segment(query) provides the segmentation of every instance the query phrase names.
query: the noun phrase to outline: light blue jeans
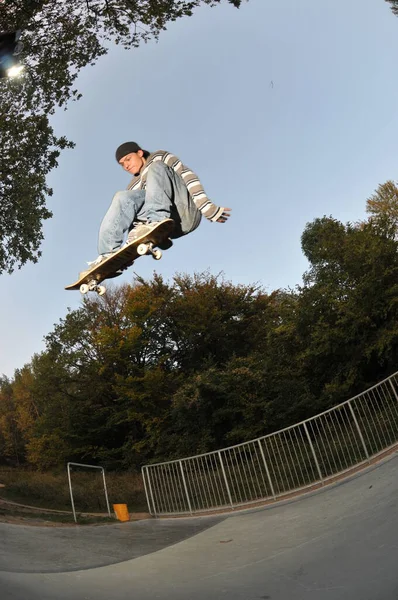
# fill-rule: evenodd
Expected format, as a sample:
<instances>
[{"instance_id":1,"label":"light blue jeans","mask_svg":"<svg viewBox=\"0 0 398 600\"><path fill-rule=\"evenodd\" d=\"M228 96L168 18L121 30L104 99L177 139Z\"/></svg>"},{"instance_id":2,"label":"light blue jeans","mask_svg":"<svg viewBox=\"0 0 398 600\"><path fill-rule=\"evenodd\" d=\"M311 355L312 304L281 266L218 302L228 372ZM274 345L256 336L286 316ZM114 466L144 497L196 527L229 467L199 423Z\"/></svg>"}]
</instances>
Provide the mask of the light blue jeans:
<instances>
[{"instance_id":1,"label":"light blue jeans","mask_svg":"<svg viewBox=\"0 0 398 600\"><path fill-rule=\"evenodd\" d=\"M125 233L131 229L135 221L150 222L160 221L166 218L173 218L175 225L171 238L178 238L191 232L197 228L201 220L201 214L192 200L182 179L175 171L160 161L156 161L148 169L146 185L146 190L130 190L120 191L116 193L100 227L98 245L99 254L104 254L115 251L120 248L124 241Z\"/></svg>"}]
</instances>

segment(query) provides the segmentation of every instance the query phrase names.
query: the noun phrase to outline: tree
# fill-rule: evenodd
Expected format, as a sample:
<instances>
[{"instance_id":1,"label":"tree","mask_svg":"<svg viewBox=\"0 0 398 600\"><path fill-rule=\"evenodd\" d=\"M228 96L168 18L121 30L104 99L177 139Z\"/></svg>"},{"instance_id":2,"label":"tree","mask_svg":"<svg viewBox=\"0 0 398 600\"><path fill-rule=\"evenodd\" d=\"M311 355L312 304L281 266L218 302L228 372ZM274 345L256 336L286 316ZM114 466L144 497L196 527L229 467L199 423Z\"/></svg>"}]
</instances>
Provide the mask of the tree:
<instances>
[{"instance_id":1,"label":"tree","mask_svg":"<svg viewBox=\"0 0 398 600\"><path fill-rule=\"evenodd\" d=\"M165 457L175 459L184 456L212 451L229 445L241 443L267 434L298 421L303 417L312 416L302 409L309 397L305 384L293 366L280 364L280 356L273 355L271 346L266 354L254 351L245 357L232 357L222 369L211 366L186 379L174 394L169 428L159 434L161 453L158 454L158 461Z\"/></svg>"},{"instance_id":2,"label":"tree","mask_svg":"<svg viewBox=\"0 0 398 600\"><path fill-rule=\"evenodd\" d=\"M6 98L0 94L1 101L0 116L1 145L0 152L0 271L12 272L17 264L19 268L28 261L36 262L40 256L40 244L43 238L42 223L53 215L46 207L46 196L52 196L52 191L46 184L46 176L56 165L60 150L72 146L65 138L56 138L46 116L42 115L28 114L11 96Z\"/></svg>"},{"instance_id":3,"label":"tree","mask_svg":"<svg viewBox=\"0 0 398 600\"><path fill-rule=\"evenodd\" d=\"M24 75L17 79L0 79L0 205L0 272L10 272L29 261L36 262L40 256L40 244L43 238L42 222L52 216L46 205L46 198L53 193L46 183L47 174L55 168L61 150L74 147L64 136L56 137L48 120L58 106L67 108L68 102L80 99L80 95L74 84L80 70L87 65L93 66L100 57L106 54L111 43L120 44L129 50L152 38L157 39L169 22L185 16L190 16L199 4L218 5L222 0L67 0L3 0L0 4L0 32L20 29L23 48ZM242 0L228 0L232 5L239 7Z\"/></svg>"},{"instance_id":4,"label":"tree","mask_svg":"<svg viewBox=\"0 0 398 600\"><path fill-rule=\"evenodd\" d=\"M349 223L345 225L332 218L323 217L307 225L302 237L302 248L310 263L310 268L304 276L304 284L300 289L296 324L304 375L315 398L319 398L318 409L327 408L368 386L389 373L395 368L398 355L398 314L397 291L398 262L397 243L392 234L391 221L383 218L353 225Z\"/></svg>"},{"instance_id":5,"label":"tree","mask_svg":"<svg viewBox=\"0 0 398 600\"><path fill-rule=\"evenodd\" d=\"M250 376L250 365L266 364L261 350L255 359L245 362L245 358L266 336L266 331L275 321L275 303L253 286L234 286L218 277L203 273L193 277L178 275L170 285L157 275L150 281L139 280L133 285L109 289L106 296L85 300L82 307L67 314L46 338L46 350L16 374L12 386L16 409L16 420L26 446L26 456L30 464L43 468L58 464L64 458L95 461L113 467L139 466L144 460L185 449L184 440L191 435L191 443L203 447L202 441L192 434L201 421L199 415L214 413L214 427L208 423L213 441L236 439L243 432L265 427L264 419L260 419L262 399L260 380L266 385L265 370L262 366ZM198 381L201 397L198 417L192 424L192 411L188 410L184 435L179 434L184 411L173 409L173 399L179 390L185 390L180 397L190 400L190 381ZM227 435L228 427L240 429L230 439ZM249 404L244 399L248 389L254 398ZM222 407L229 403L229 412Z\"/></svg>"},{"instance_id":6,"label":"tree","mask_svg":"<svg viewBox=\"0 0 398 600\"><path fill-rule=\"evenodd\" d=\"M12 382L3 376L0 380L0 460L6 460L18 465L25 459L24 444L20 430L18 426L15 400L14 396Z\"/></svg>"},{"instance_id":7,"label":"tree","mask_svg":"<svg viewBox=\"0 0 398 600\"><path fill-rule=\"evenodd\" d=\"M376 223L383 223L383 221L390 224L393 235L397 236L398 232L398 188L394 182L389 180L383 184L379 185L374 194L368 198L366 206L366 211L371 215L371 219Z\"/></svg>"},{"instance_id":8,"label":"tree","mask_svg":"<svg viewBox=\"0 0 398 600\"><path fill-rule=\"evenodd\" d=\"M391 9L393 13L397 16L398 16L398 0L385 0L387 3L391 5Z\"/></svg>"}]
</instances>

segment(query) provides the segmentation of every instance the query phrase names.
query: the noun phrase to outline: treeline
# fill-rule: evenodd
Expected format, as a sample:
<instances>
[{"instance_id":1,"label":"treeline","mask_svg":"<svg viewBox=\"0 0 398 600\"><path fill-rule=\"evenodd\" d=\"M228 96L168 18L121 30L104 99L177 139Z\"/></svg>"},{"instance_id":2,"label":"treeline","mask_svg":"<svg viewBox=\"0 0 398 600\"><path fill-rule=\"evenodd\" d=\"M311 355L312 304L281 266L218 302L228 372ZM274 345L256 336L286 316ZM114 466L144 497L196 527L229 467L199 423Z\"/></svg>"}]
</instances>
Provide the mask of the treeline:
<instances>
[{"instance_id":1,"label":"treeline","mask_svg":"<svg viewBox=\"0 0 398 600\"><path fill-rule=\"evenodd\" d=\"M235 285L213 274L178 275L169 283L158 274L148 281L138 279L131 285L116 286L104 296L86 299L80 308L69 312L46 338L46 350L14 374L13 379L0 379L0 461L44 469L63 466L67 460L102 464L111 469L137 469L144 463L205 452L260 436L318 413L359 392L398 369L398 260L397 251L398 189L392 181L383 184L367 202L368 220L346 225L331 217L318 218L306 226L302 236L302 249L310 264L301 285L291 290L277 290L269 294L257 286Z\"/></svg>"}]
</instances>

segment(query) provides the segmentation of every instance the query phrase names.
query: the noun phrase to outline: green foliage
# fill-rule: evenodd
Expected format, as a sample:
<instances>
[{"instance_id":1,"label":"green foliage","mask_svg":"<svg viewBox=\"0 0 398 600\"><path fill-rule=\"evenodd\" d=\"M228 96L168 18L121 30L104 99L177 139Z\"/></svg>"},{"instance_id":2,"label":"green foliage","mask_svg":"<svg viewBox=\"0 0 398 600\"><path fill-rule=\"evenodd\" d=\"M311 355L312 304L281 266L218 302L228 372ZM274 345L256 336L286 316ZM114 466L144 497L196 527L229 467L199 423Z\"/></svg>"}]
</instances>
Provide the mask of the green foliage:
<instances>
[{"instance_id":1,"label":"green foliage","mask_svg":"<svg viewBox=\"0 0 398 600\"><path fill-rule=\"evenodd\" d=\"M186 382L174 395L172 411L172 429L164 441L163 450L173 458L216 450L224 446L236 444L265 435L303 416L298 397L303 404L307 398L305 386L297 375L290 377L288 368L280 378L277 363L272 353L262 354L253 353L246 357L234 357L221 369L213 366L197 374Z\"/></svg>"},{"instance_id":2,"label":"green foliage","mask_svg":"<svg viewBox=\"0 0 398 600\"><path fill-rule=\"evenodd\" d=\"M398 0L385 0L387 3L391 5L392 6L390 6L393 13L397 16L398 16Z\"/></svg>"},{"instance_id":3,"label":"green foliage","mask_svg":"<svg viewBox=\"0 0 398 600\"><path fill-rule=\"evenodd\" d=\"M52 195L52 190L46 185L46 175L56 166L60 150L73 146L64 138L56 138L46 115L29 113L14 97L14 83L6 84L0 81L0 98L0 130L1 134L0 163L0 200L2 208L0 215L0 273L4 271L11 273L16 266L20 267L28 261L36 262L40 256L40 244L43 238L42 222L52 216L46 205L46 197Z\"/></svg>"},{"instance_id":4,"label":"green foliage","mask_svg":"<svg viewBox=\"0 0 398 600\"><path fill-rule=\"evenodd\" d=\"M2 498L23 504L37 507L71 511L69 484L64 469L58 473L30 471L21 469L4 469L0 468L0 480L6 487L1 489ZM105 512L107 511L101 471L95 470L90 470L74 467L71 471L71 476L76 512ZM131 512L146 510L145 494L141 477L133 472L126 473L106 473L106 481L110 505L117 503L127 503Z\"/></svg>"},{"instance_id":5,"label":"green foliage","mask_svg":"<svg viewBox=\"0 0 398 600\"><path fill-rule=\"evenodd\" d=\"M43 238L42 222L52 216L46 205L47 198L53 194L46 182L48 173L56 167L60 151L75 146L63 136L56 137L49 120L57 107L67 108L69 102L77 100L82 96L74 86L80 70L87 66L93 66L101 56L106 54L111 43L121 44L127 49L136 48L142 42L157 38L170 21L191 15L200 4L217 5L221 0L176 0L168 1L148 0L18 0L3 0L0 4L0 32L20 29L22 33L24 74L16 79L0 79L0 201L2 208L0 215L0 272L11 272L29 261L36 262L40 256L40 245ZM238 9L242 0L228 0Z\"/></svg>"},{"instance_id":6,"label":"green foliage","mask_svg":"<svg viewBox=\"0 0 398 600\"><path fill-rule=\"evenodd\" d=\"M371 215L371 219L376 225L378 224L386 230L386 226L390 226L391 235L396 237L398 228L398 188L393 181L390 180L379 186L376 191L367 201L366 210Z\"/></svg>"},{"instance_id":7,"label":"green foliage","mask_svg":"<svg viewBox=\"0 0 398 600\"><path fill-rule=\"evenodd\" d=\"M398 272L397 245L388 219L373 219L355 226L349 224L345 226L333 219L324 217L309 224L303 234L303 249L312 262L304 278L304 285L300 290L300 308L297 323L299 337L302 342L302 356L306 370L306 378L311 384L311 390L317 396L323 396L326 405L345 397L350 390L360 390L366 382L387 373L397 362L397 310Z\"/></svg>"},{"instance_id":8,"label":"green foliage","mask_svg":"<svg viewBox=\"0 0 398 600\"><path fill-rule=\"evenodd\" d=\"M24 445L21 431L18 425L16 405L14 395L14 386L6 377L0 378L0 459L6 460L18 466L24 459Z\"/></svg>"}]
</instances>

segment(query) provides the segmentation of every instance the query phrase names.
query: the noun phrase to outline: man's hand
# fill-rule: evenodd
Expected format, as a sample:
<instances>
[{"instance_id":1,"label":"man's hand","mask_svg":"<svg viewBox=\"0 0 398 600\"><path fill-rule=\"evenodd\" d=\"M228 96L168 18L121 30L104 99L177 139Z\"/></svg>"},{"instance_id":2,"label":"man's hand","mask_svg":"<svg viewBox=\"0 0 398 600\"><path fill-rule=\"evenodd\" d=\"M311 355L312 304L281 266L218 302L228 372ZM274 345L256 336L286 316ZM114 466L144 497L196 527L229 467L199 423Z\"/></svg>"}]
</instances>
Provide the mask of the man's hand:
<instances>
[{"instance_id":1,"label":"man's hand","mask_svg":"<svg viewBox=\"0 0 398 600\"><path fill-rule=\"evenodd\" d=\"M225 223L230 216L231 210L233 209L229 208L223 208L223 212L221 216L218 218L216 222L221 223Z\"/></svg>"}]
</instances>

